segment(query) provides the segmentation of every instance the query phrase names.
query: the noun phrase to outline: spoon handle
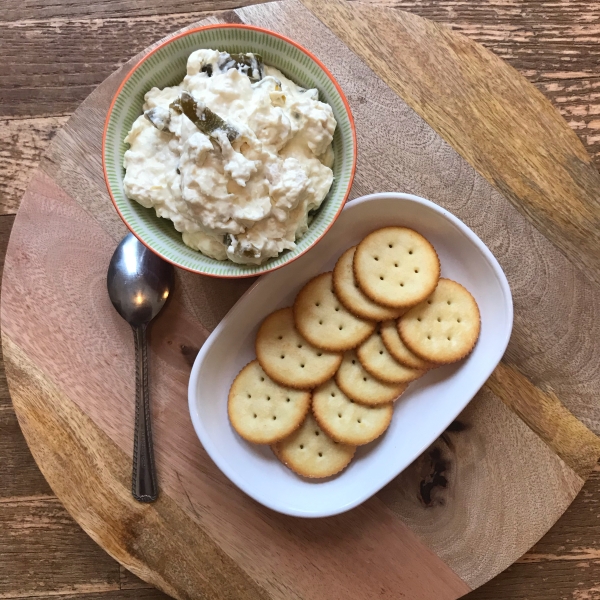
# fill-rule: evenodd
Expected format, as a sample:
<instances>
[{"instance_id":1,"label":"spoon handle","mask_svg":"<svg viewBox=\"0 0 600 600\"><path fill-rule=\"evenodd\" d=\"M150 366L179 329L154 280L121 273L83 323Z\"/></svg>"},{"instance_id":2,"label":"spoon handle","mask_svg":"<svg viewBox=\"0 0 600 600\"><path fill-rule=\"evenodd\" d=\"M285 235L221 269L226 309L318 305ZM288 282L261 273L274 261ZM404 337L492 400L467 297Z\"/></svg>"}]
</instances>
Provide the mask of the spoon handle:
<instances>
[{"instance_id":1,"label":"spoon handle","mask_svg":"<svg viewBox=\"0 0 600 600\"><path fill-rule=\"evenodd\" d=\"M149 395L148 365L146 333L146 325L133 327L135 343L136 367L136 390L134 443L132 481L132 493L135 499L141 502L152 502L156 500L158 495L153 449Z\"/></svg>"}]
</instances>

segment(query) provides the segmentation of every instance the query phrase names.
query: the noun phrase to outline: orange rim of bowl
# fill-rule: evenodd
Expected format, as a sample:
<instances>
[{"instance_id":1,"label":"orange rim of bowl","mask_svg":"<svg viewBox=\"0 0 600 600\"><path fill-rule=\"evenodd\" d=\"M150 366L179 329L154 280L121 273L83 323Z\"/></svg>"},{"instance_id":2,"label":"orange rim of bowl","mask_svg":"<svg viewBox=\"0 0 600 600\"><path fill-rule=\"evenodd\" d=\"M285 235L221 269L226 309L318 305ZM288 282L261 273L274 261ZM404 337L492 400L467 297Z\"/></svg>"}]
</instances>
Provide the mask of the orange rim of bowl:
<instances>
[{"instance_id":1,"label":"orange rim of bowl","mask_svg":"<svg viewBox=\"0 0 600 600\"><path fill-rule=\"evenodd\" d=\"M237 279L255 277L277 270L291 263L314 247L326 234L339 216L347 201L355 175L357 159L357 142L354 118L345 94L336 79L322 61L311 52L296 42L287 37L268 29L251 25L239 24L214 24L190 29L175 35L167 39L139 60L129 72L113 96L105 121L102 140L102 163L105 182L112 203L123 222L129 230L143 245L166 261L181 269L198 274L216 278ZM235 275L218 275L183 266L158 252L147 243L136 233L120 211L112 192L107 174L105 154L107 130L115 103L125 85L137 69L154 54L165 46L180 38L200 31L219 28L248 29L264 33L280 39L293 46L305 54L318 65L331 81L338 92L345 107L349 120L352 135L353 151L352 166L348 186L341 205L329 224L321 235L308 247L285 263L259 273L255 273Z\"/></svg>"}]
</instances>

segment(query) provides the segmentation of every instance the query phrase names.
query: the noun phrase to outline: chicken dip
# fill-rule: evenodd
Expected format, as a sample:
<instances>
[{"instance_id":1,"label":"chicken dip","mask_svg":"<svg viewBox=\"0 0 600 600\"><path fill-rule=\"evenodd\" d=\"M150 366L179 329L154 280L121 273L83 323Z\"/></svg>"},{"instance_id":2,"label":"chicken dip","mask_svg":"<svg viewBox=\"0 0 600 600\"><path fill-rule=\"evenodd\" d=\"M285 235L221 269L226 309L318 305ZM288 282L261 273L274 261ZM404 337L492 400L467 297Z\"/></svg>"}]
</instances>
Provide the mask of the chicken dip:
<instances>
[{"instance_id":1,"label":"chicken dip","mask_svg":"<svg viewBox=\"0 0 600 600\"><path fill-rule=\"evenodd\" d=\"M124 141L130 145L124 156L124 190L127 196L147 208L154 208L158 216L171 219L186 245L216 259L245 264L260 264L284 251L295 247L295 241L306 232L311 216L324 200L333 182L332 164L333 160L332 139L336 125L331 106L318 100L318 90L301 88L276 69L265 65L258 54L233 54L202 48L189 55L186 75L181 84L163 89L153 88L145 95L144 114L137 118Z\"/></svg>"}]
</instances>

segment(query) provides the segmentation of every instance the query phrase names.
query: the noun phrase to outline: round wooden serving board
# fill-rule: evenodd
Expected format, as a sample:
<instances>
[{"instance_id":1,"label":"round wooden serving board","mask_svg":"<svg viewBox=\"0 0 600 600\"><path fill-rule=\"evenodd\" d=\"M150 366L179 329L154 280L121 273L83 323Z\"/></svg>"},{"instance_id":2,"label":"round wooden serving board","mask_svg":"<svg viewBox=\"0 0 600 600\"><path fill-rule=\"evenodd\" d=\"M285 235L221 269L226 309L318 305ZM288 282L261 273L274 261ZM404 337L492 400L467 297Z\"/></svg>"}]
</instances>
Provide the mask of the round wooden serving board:
<instances>
[{"instance_id":1,"label":"round wooden serving board","mask_svg":"<svg viewBox=\"0 0 600 600\"><path fill-rule=\"evenodd\" d=\"M402 191L424 196L449 209L476 231L498 258L511 284L515 308L514 332L504 360L466 410L421 458L368 502L344 515L318 520L297 519L270 512L236 489L209 459L194 434L187 409L187 378L198 347L251 282L217 280L180 272L175 296L151 329L151 371L156 450L161 493L157 504L135 503L130 492L134 391L133 335L111 306L105 288L105 272L114 247L126 232L109 199L102 176L100 147L103 124L112 95L137 57L109 78L87 99L56 138L24 197L8 247L2 293L2 339L10 390L23 431L40 468L70 513L103 548L137 575L177 598L321 600L388 598L451 600L468 593L510 565L543 535L571 503L600 456L600 368L600 211L598 200L600 177L574 133L533 86L488 51L450 30L401 11L339 1L289 0L221 13L205 22L242 22L269 28L294 39L316 54L335 75L348 96L357 126L359 157L352 197L379 191Z\"/></svg>"}]
</instances>

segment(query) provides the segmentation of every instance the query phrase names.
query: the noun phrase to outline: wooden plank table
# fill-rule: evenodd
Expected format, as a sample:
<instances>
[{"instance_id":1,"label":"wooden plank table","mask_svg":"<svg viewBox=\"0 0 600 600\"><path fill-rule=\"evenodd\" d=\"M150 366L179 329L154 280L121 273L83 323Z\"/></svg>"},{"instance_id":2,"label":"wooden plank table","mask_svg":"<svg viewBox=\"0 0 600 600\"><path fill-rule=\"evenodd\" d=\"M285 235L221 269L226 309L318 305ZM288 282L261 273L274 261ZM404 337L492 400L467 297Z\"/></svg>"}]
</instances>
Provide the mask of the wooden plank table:
<instances>
[{"instance_id":1,"label":"wooden plank table","mask_svg":"<svg viewBox=\"0 0 600 600\"><path fill-rule=\"evenodd\" d=\"M12 219L29 174L53 133L84 98L115 67L155 39L204 16L206 10L231 8L240 2L176 1L164 6L156 0L115 0L111 2L69 2L65 0L39 4L29 1L5 0L1 17L0 53L8 67L0 82L0 109L3 121L0 172L3 190L0 200L0 256L4 254ZM0 598L52 596L83 598L165 598L126 572L90 541L64 511L35 467L19 431L2 376L0 383L0 481L4 484L0 489ZM480 41L511 62L551 97L597 159L593 131L599 126L593 115L600 111L594 104L597 83L592 75L599 50L595 46L600 15L600 4L570 2L566 4L501 2L377 2L397 6L446 23ZM597 471L566 515L540 543L507 572L468 597L472 598L600 598L596 509L600 495Z\"/></svg>"}]
</instances>

